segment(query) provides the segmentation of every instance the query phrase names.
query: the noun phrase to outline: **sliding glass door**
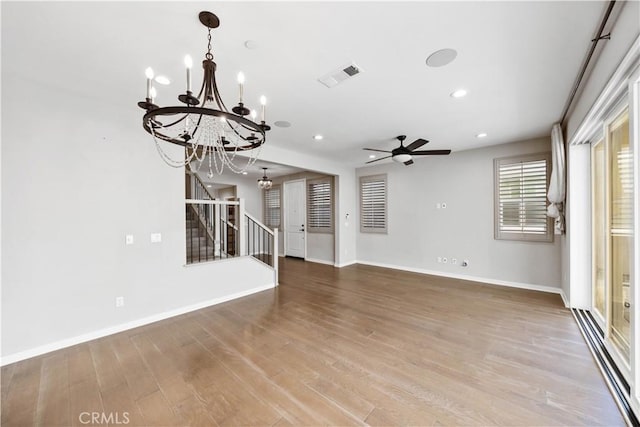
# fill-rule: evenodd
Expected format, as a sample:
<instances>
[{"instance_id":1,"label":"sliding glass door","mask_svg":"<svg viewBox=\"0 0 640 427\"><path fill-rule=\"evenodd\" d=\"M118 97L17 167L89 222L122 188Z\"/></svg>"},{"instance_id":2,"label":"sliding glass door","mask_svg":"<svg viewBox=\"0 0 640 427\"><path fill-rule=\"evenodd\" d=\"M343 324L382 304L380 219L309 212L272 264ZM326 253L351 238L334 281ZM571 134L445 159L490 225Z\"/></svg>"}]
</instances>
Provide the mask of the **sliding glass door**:
<instances>
[{"instance_id":1,"label":"sliding glass door","mask_svg":"<svg viewBox=\"0 0 640 427\"><path fill-rule=\"evenodd\" d=\"M629 370L630 363L630 306L630 280L633 251L634 185L633 154L629 139L629 116L627 108L615 115L605 124L603 137L592 145L592 244L593 270L592 279L593 311L604 332L604 340Z\"/></svg>"},{"instance_id":2,"label":"sliding glass door","mask_svg":"<svg viewBox=\"0 0 640 427\"><path fill-rule=\"evenodd\" d=\"M630 271L633 242L633 202L634 192L633 169L633 158L629 141L629 120L628 113L626 109L609 127L608 137L609 141L610 191L610 244L611 318L611 337L613 342L624 356L626 361L629 362L630 336Z\"/></svg>"}]
</instances>

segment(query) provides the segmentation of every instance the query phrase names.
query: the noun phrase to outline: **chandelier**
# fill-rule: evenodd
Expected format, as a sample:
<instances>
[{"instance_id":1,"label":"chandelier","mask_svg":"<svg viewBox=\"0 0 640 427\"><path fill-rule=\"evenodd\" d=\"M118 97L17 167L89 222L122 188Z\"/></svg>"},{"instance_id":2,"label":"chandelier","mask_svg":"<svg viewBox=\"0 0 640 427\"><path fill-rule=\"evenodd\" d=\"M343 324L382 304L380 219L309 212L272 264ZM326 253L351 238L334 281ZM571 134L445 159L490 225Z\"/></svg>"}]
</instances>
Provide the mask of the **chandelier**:
<instances>
[{"instance_id":1,"label":"chandelier","mask_svg":"<svg viewBox=\"0 0 640 427\"><path fill-rule=\"evenodd\" d=\"M199 20L208 30L208 41L207 50L202 65L204 71L202 84L197 95L192 92L191 83L191 70L193 62L190 56L185 56L186 76L186 92L177 96L182 105L160 107L154 103L157 93L152 84L154 73L151 68L146 68L147 86L146 99L137 105L146 111L143 117L143 128L153 137L157 149L162 159L170 166L178 168L189 164L192 170L198 171L204 163L208 163L208 177L213 177L214 170L221 175L225 167L235 173L242 173L256 162L260 149L266 140L266 132L271 129L265 122L266 97L260 97L261 110L261 121L256 122L257 112L246 107L243 98L245 77L241 71L238 75L239 93L239 102L230 111L225 105L220 95L215 78L216 64L213 59L211 40L211 29L219 27L219 18L211 12L204 11L199 13ZM171 158L162 148L162 140L185 147L184 155L177 159ZM242 152L245 156L236 156ZM197 163L194 169L192 162Z\"/></svg>"},{"instance_id":2,"label":"chandelier","mask_svg":"<svg viewBox=\"0 0 640 427\"><path fill-rule=\"evenodd\" d=\"M272 188L273 182L270 178L267 177L266 172L267 168L262 167L264 174L262 178L258 179L258 184L259 188L264 190L268 190Z\"/></svg>"}]
</instances>

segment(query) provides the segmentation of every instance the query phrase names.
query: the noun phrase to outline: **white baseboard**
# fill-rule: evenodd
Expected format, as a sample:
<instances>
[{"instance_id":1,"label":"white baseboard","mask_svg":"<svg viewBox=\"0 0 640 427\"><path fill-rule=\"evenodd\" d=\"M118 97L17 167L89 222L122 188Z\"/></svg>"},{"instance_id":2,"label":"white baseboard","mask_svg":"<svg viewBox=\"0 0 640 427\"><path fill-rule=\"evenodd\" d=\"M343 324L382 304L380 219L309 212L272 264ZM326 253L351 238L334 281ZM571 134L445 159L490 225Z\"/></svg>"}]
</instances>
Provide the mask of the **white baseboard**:
<instances>
[{"instance_id":1,"label":"white baseboard","mask_svg":"<svg viewBox=\"0 0 640 427\"><path fill-rule=\"evenodd\" d=\"M310 262L323 264L327 265L334 266L334 262L325 260L310 258L305 258L305 261Z\"/></svg>"},{"instance_id":2,"label":"white baseboard","mask_svg":"<svg viewBox=\"0 0 640 427\"><path fill-rule=\"evenodd\" d=\"M561 294L562 289L558 287L507 281L495 279L451 273L397 265L382 263L358 260L357 263L367 265L406 271L424 274L477 282L516 288L526 289L552 293Z\"/></svg>"},{"instance_id":3,"label":"white baseboard","mask_svg":"<svg viewBox=\"0 0 640 427\"><path fill-rule=\"evenodd\" d=\"M338 268L340 268L356 264L359 261L354 260L353 261L349 261L344 263L335 263L334 266Z\"/></svg>"},{"instance_id":4,"label":"white baseboard","mask_svg":"<svg viewBox=\"0 0 640 427\"><path fill-rule=\"evenodd\" d=\"M571 308L566 296L563 290L561 288L559 292L565 307L567 308Z\"/></svg>"},{"instance_id":5,"label":"white baseboard","mask_svg":"<svg viewBox=\"0 0 640 427\"><path fill-rule=\"evenodd\" d=\"M253 294L259 292L274 288L274 284L269 284L240 292L182 307L135 320L62 340L5 356L0 359L0 366L6 365L54 351L131 329L208 307Z\"/></svg>"}]
</instances>

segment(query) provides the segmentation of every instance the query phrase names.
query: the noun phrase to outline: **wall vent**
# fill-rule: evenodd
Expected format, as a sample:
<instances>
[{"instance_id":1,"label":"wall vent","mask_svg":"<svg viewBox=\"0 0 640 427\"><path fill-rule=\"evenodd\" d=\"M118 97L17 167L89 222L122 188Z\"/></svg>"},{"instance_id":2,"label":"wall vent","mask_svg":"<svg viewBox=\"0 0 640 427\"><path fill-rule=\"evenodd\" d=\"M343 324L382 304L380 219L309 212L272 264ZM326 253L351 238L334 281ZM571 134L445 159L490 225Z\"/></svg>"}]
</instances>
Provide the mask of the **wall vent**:
<instances>
[{"instance_id":1,"label":"wall vent","mask_svg":"<svg viewBox=\"0 0 640 427\"><path fill-rule=\"evenodd\" d=\"M354 63L351 63L344 66L337 70L331 72L319 78L318 77L318 81L327 87L331 88L348 79L360 74L363 70Z\"/></svg>"}]
</instances>

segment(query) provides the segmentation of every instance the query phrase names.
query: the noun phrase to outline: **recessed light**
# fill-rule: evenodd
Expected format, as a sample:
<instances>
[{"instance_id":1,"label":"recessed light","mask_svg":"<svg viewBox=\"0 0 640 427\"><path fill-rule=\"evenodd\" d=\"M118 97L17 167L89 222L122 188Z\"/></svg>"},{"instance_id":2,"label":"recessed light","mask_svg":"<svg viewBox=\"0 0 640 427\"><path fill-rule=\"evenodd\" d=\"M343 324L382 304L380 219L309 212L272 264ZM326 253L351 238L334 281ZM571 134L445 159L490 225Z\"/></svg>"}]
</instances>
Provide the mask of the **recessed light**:
<instances>
[{"instance_id":1,"label":"recessed light","mask_svg":"<svg viewBox=\"0 0 640 427\"><path fill-rule=\"evenodd\" d=\"M315 135L313 137L314 140L322 140L323 138L323 136L319 134Z\"/></svg>"},{"instance_id":2,"label":"recessed light","mask_svg":"<svg viewBox=\"0 0 640 427\"><path fill-rule=\"evenodd\" d=\"M169 85L170 83L170 79L167 77L162 75L158 75L160 76L155 77L155 81L160 84L165 85Z\"/></svg>"},{"instance_id":3,"label":"recessed light","mask_svg":"<svg viewBox=\"0 0 640 427\"><path fill-rule=\"evenodd\" d=\"M483 133L485 132L481 133L480 133L475 136L478 138L483 138L487 137L487 133Z\"/></svg>"},{"instance_id":4,"label":"recessed light","mask_svg":"<svg viewBox=\"0 0 640 427\"><path fill-rule=\"evenodd\" d=\"M248 172L247 171L243 171L242 174L243 175L248 175Z\"/></svg>"},{"instance_id":5,"label":"recessed light","mask_svg":"<svg viewBox=\"0 0 640 427\"><path fill-rule=\"evenodd\" d=\"M274 124L275 126L283 128L287 128L291 127L291 123L287 121L275 121Z\"/></svg>"},{"instance_id":6,"label":"recessed light","mask_svg":"<svg viewBox=\"0 0 640 427\"><path fill-rule=\"evenodd\" d=\"M459 89L450 94L451 97L456 98L461 98L467 95L467 91L464 89Z\"/></svg>"},{"instance_id":7,"label":"recessed light","mask_svg":"<svg viewBox=\"0 0 640 427\"><path fill-rule=\"evenodd\" d=\"M456 50L450 48L446 48L437 51L431 54L426 60L426 65L432 67L439 67L444 66L452 62L456 58L457 54Z\"/></svg>"},{"instance_id":8,"label":"recessed light","mask_svg":"<svg viewBox=\"0 0 640 427\"><path fill-rule=\"evenodd\" d=\"M376 155L375 154L371 154L370 153L369 158L372 159L376 158Z\"/></svg>"}]
</instances>

